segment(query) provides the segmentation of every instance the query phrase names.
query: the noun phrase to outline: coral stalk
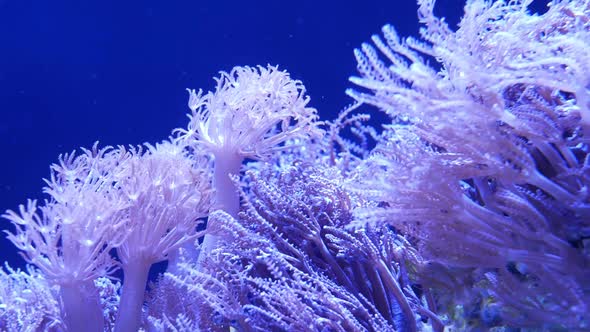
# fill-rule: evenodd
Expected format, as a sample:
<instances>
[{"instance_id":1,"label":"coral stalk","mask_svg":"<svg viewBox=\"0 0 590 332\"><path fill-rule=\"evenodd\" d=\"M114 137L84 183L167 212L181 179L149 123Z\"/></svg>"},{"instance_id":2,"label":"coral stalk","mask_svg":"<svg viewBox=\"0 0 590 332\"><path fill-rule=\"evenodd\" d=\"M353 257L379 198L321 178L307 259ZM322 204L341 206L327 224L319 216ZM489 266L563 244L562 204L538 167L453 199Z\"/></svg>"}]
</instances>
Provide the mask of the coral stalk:
<instances>
[{"instance_id":1,"label":"coral stalk","mask_svg":"<svg viewBox=\"0 0 590 332\"><path fill-rule=\"evenodd\" d=\"M235 218L239 210L239 194L237 189L231 178L231 175L239 175L242 162L244 158L237 154L232 153L226 154L218 153L215 157L214 180L214 186L216 190L215 197L215 208L223 210L230 215Z\"/></svg>"},{"instance_id":2,"label":"coral stalk","mask_svg":"<svg viewBox=\"0 0 590 332\"><path fill-rule=\"evenodd\" d=\"M65 319L66 325L69 331L78 331L99 332L103 332L104 320L99 295L94 285L93 281L86 281L61 285L60 290L63 308L66 314Z\"/></svg>"},{"instance_id":3,"label":"coral stalk","mask_svg":"<svg viewBox=\"0 0 590 332\"><path fill-rule=\"evenodd\" d=\"M234 218L237 218L240 203L238 191L231 178L232 175L239 175L242 162L244 158L238 154L232 153L217 153L215 156L215 161L213 185L215 189L215 204L213 208L223 210ZM203 240L198 260L201 265L203 261L209 255L210 251L217 246L218 236L211 234L206 234ZM207 227L210 229L215 228L214 220L210 220Z\"/></svg>"},{"instance_id":4,"label":"coral stalk","mask_svg":"<svg viewBox=\"0 0 590 332\"><path fill-rule=\"evenodd\" d=\"M124 269L124 283L119 308L119 312L115 328L115 332L137 331L141 325L142 308L147 280L149 273L150 264L140 260L129 262Z\"/></svg>"}]
</instances>

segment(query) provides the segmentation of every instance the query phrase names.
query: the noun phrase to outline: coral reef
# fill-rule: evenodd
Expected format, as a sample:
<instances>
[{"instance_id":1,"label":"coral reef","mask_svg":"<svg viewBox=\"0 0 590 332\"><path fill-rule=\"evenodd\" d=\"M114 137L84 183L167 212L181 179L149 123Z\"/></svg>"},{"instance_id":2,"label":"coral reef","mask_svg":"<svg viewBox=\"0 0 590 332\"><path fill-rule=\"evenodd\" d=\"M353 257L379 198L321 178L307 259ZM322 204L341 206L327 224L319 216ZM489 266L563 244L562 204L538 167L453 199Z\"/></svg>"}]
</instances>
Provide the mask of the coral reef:
<instances>
[{"instance_id":1,"label":"coral reef","mask_svg":"<svg viewBox=\"0 0 590 332\"><path fill-rule=\"evenodd\" d=\"M7 235L30 265L27 271L0 270L0 331L414 331L531 329L546 330L584 330L590 328L590 193L590 70L590 3L586 0L553 1L545 14L532 14L527 9L532 0L512 1L467 0L464 16L456 32L434 14L435 0L418 0L422 38L400 38L390 24L355 52L360 76L350 78L355 87L346 92L356 101L332 121L320 122L302 83L276 67L237 67L216 79L217 85L213 92L189 90L189 124L159 144L134 147L94 147L60 156L43 188L48 197L44 202L32 201L2 215L15 226ZM383 112L389 119L381 128L368 127L369 112ZM167 261L166 270L149 282L150 266Z\"/></svg>"}]
</instances>

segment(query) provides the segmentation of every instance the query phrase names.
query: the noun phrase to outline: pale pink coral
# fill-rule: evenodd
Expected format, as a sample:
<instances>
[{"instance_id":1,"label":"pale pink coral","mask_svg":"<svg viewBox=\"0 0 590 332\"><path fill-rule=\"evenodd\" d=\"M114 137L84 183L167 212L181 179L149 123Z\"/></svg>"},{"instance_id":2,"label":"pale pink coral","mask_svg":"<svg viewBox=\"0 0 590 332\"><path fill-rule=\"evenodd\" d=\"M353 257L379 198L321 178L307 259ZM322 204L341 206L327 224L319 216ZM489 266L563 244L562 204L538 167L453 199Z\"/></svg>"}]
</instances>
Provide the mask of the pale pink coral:
<instances>
[{"instance_id":1,"label":"pale pink coral","mask_svg":"<svg viewBox=\"0 0 590 332\"><path fill-rule=\"evenodd\" d=\"M308 136L315 131L316 110L307 106L309 99L305 94L305 88L300 81L292 79L286 71L281 71L276 67L270 65L266 67L235 67L229 73L221 72L221 76L216 79L217 85L215 91L204 94L200 91L190 90L189 107L192 111L187 129L178 130L185 139L195 139L216 155L220 153L228 154L233 153L245 158L263 159L273 151L280 149L280 144L289 139Z\"/></svg>"},{"instance_id":2,"label":"pale pink coral","mask_svg":"<svg viewBox=\"0 0 590 332\"><path fill-rule=\"evenodd\" d=\"M121 190L129 200L129 206L126 210L129 221L129 234L117 250L125 276L119 314L115 331L130 331L139 329L141 321L141 311L149 270L152 264L165 260L177 249L187 243L191 244L201 234L196 232L199 220L208 214L212 194L210 172L208 160L197 155L190 159L183 147L171 142L165 142L154 146L150 146L148 152L134 151L119 175L118 184Z\"/></svg>"},{"instance_id":3,"label":"pale pink coral","mask_svg":"<svg viewBox=\"0 0 590 332\"><path fill-rule=\"evenodd\" d=\"M26 260L39 268L50 281L59 284L63 304L65 320L68 327L73 330L87 328L87 324L97 331L102 331L103 319L97 291L94 285L94 279L110 274L116 267L116 263L109 254L109 250L118 246L127 235L124 226L128 222L123 210L128 203L118 195L112 174L105 171L105 162L116 163L117 154L109 152L110 148L98 149L96 144L92 150L84 150L83 154L77 157L73 153L60 157L60 163L52 166L51 177L45 190L52 198L39 207L36 201L29 200L27 206L20 205L19 213L9 211L3 216L16 226L16 233L9 233L8 237L22 253Z\"/></svg>"},{"instance_id":4,"label":"pale pink coral","mask_svg":"<svg viewBox=\"0 0 590 332\"><path fill-rule=\"evenodd\" d=\"M309 99L305 94L305 89L302 83L291 78L288 73L270 65L266 67L235 67L228 73L222 72L220 77L216 79L217 83L216 90L203 95L202 91L190 90L189 107L193 113L189 115L188 129L176 129L180 140L203 146L215 156L214 185L216 191L215 208L223 210L235 217L239 209L239 197L230 176L239 175L242 162L245 158L264 159L274 152L282 150L287 140L306 138L318 134L316 110L307 106ZM215 245L217 238L206 234L200 257L206 256Z\"/></svg>"}]
</instances>

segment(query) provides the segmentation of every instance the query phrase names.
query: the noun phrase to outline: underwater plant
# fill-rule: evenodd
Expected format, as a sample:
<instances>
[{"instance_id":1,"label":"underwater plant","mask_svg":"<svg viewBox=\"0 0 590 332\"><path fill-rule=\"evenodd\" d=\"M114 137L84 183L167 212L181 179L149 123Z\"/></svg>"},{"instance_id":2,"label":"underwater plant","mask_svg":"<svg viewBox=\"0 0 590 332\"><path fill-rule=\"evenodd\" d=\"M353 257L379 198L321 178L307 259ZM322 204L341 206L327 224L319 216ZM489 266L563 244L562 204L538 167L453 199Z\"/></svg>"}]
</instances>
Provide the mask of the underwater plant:
<instances>
[{"instance_id":1,"label":"underwater plant","mask_svg":"<svg viewBox=\"0 0 590 332\"><path fill-rule=\"evenodd\" d=\"M0 269L0 331L398 331L489 330L511 328L582 330L590 328L590 250L590 152L588 136L590 129L590 3L586 0L553 0L545 14L533 14L527 9L533 0L513 1L468 0L459 26L455 31L434 14L435 0L418 0L422 38L400 38L390 24L355 52L360 76L351 78L356 87L346 92L356 101L332 121L320 122L302 83L275 67L237 67L220 75L214 92L189 90L189 124L161 143L142 147L97 147L59 156L44 189L49 198L41 203L33 201L3 215L16 228L7 235L30 265L26 270ZM360 112L382 112L389 117L380 129L367 126L368 114ZM167 270L148 282L149 267L164 260Z\"/></svg>"}]
</instances>

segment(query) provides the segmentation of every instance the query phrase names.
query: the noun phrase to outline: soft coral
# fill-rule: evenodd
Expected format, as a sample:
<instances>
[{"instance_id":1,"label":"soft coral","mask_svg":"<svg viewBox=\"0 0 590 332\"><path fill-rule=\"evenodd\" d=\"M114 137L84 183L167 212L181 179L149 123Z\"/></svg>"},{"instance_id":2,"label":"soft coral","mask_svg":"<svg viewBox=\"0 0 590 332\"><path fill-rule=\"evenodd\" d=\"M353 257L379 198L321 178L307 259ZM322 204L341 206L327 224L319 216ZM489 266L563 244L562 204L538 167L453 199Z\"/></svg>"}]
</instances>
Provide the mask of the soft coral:
<instances>
[{"instance_id":1,"label":"soft coral","mask_svg":"<svg viewBox=\"0 0 590 332\"><path fill-rule=\"evenodd\" d=\"M119 245L126 235L123 229L127 219L123 211L127 204L117 193L113 176L106 170L117 163L119 156L108 148L98 149L96 144L92 150L84 150L83 154L76 158L74 153L62 156L59 163L52 166L51 177L45 190L51 197L40 207L35 200L29 200L26 206L21 205L18 212L7 211L3 216L15 225L16 233L8 233L8 237L21 251L25 259L36 266L45 274L46 278L59 285L63 309L62 314L69 330L103 331L103 318L98 292L94 285L94 280L99 277L109 275L116 267L116 263L109 254L110 250Z\"/></svg>"},{"instance_id":2,"label":"soft coral","mask_svg":"<svg viewBox=\"0 0 590 332\"><path fill-rule=\"evenodd\" d=\"M215 208L223 210L236 218L239 208L239 196L230 176L239 174L244 158L265 159L275 151L280 150L282 144L291 139L308 137L317 133L316 110L307 106L309 99L305 94L305 88L300 81L292 79L288 73L270 65L266 67L235 67L229 73L223 72L217 80L216 90L203 95L202 91L190 90L189 107L192 112L189 116L188 129L177 129L179 140L192 142L204 147L215 156L214 185L216 191ZM204 240L199 260L206 256L210 250L216 246L217 237L207 234Z\"/></svg>"}]
</instances>

